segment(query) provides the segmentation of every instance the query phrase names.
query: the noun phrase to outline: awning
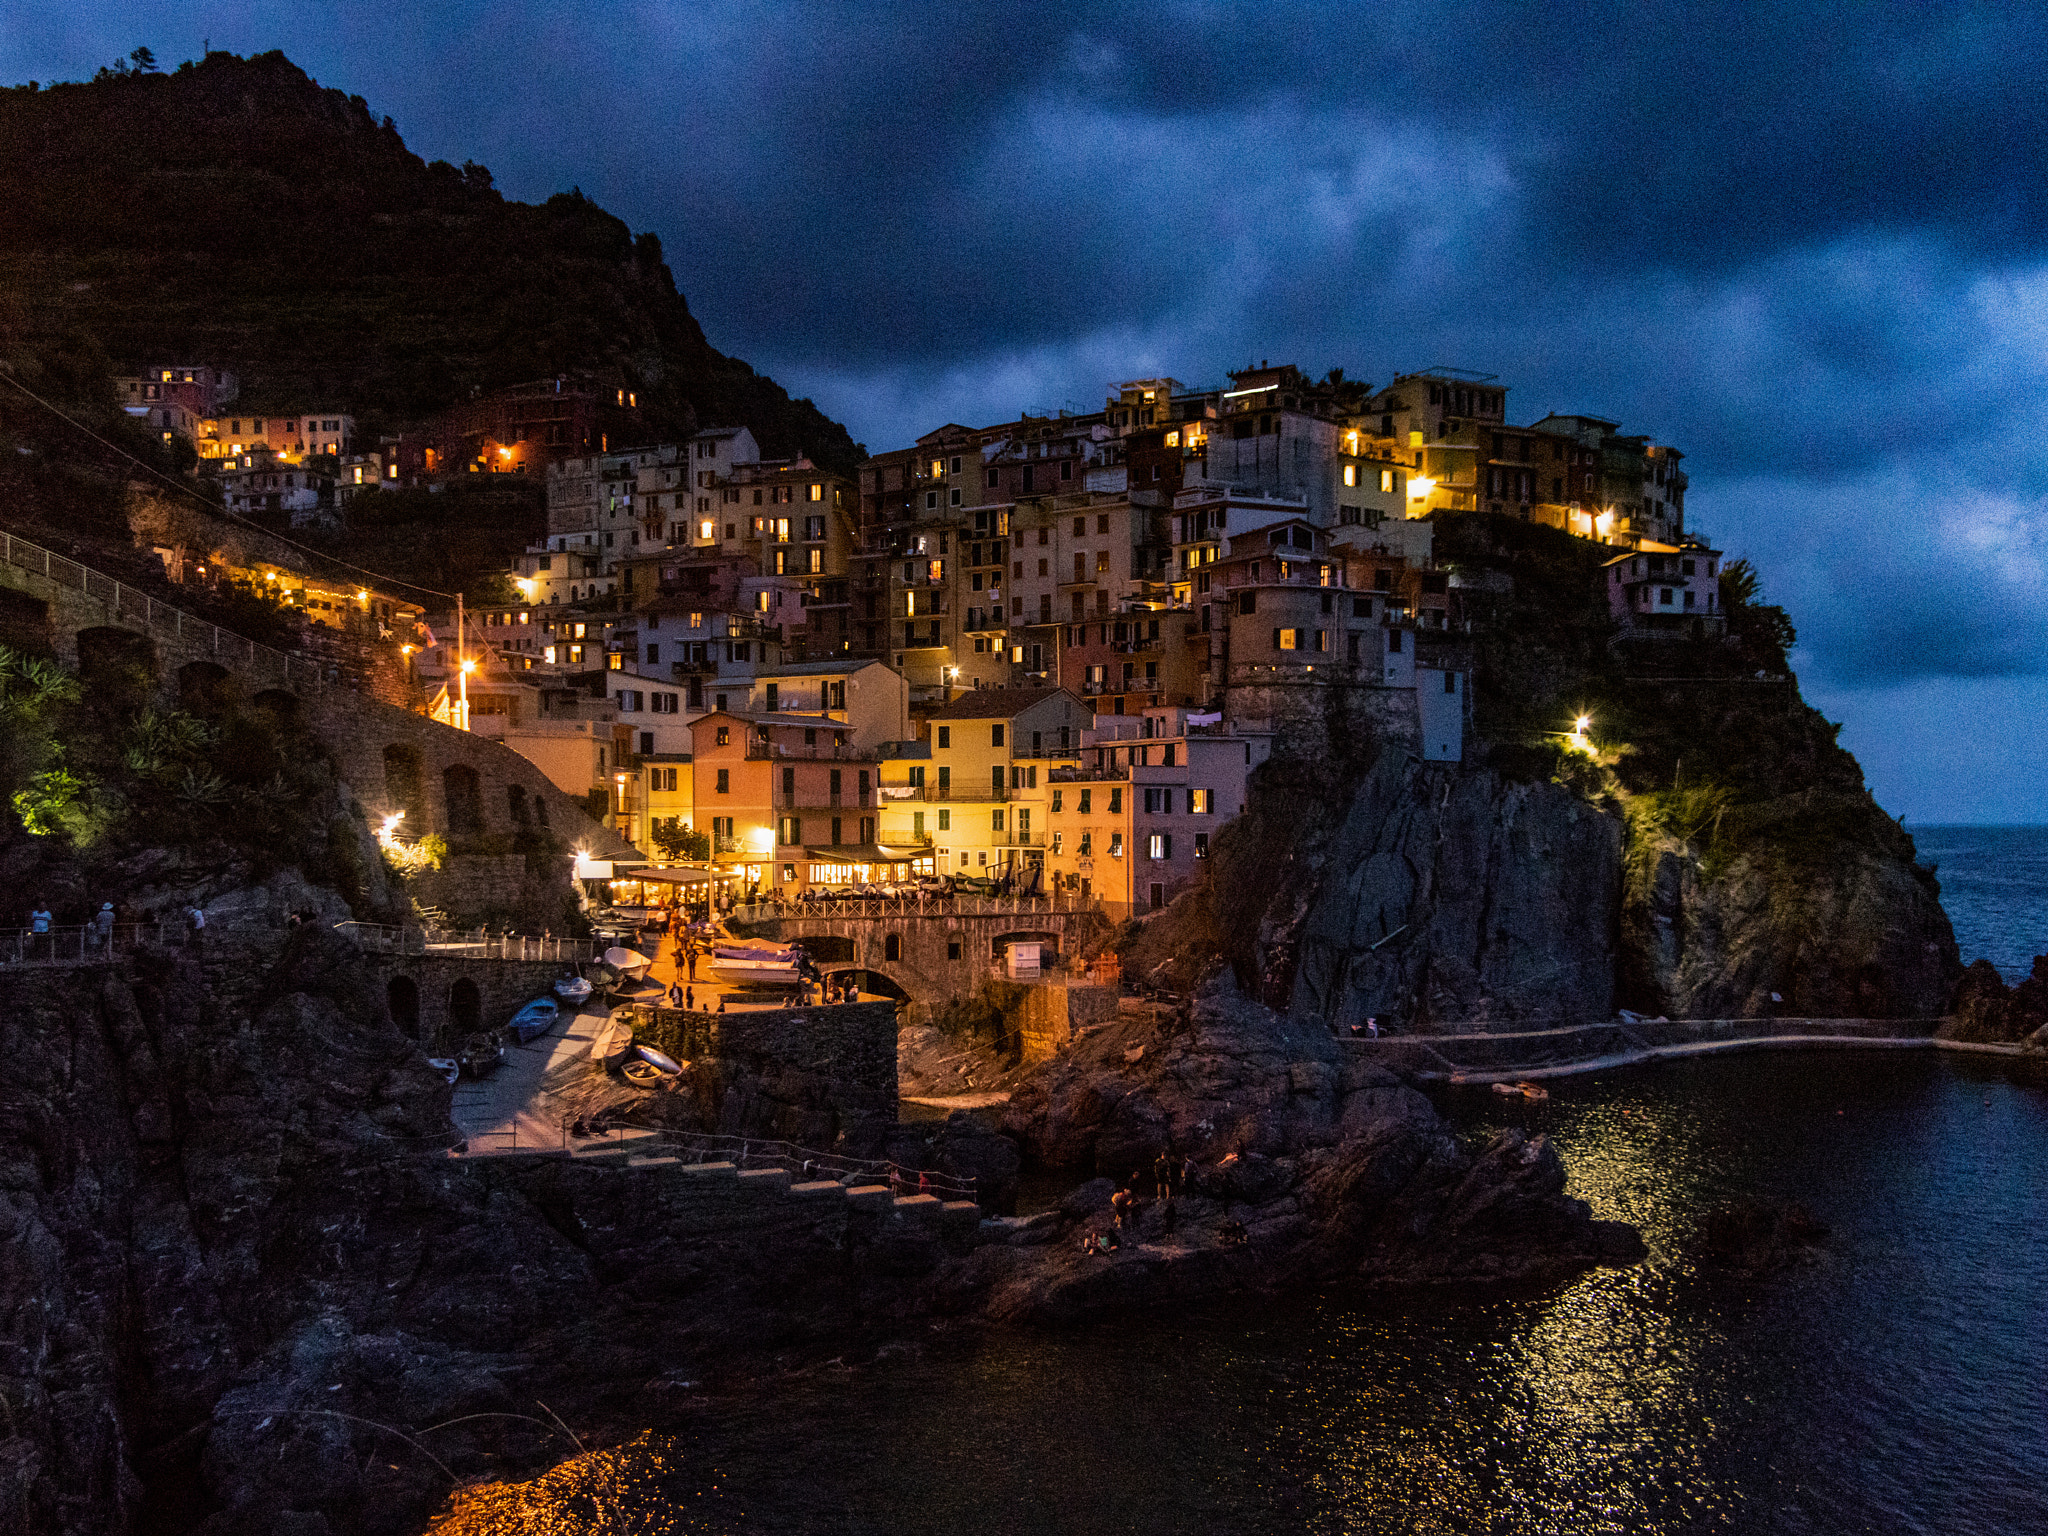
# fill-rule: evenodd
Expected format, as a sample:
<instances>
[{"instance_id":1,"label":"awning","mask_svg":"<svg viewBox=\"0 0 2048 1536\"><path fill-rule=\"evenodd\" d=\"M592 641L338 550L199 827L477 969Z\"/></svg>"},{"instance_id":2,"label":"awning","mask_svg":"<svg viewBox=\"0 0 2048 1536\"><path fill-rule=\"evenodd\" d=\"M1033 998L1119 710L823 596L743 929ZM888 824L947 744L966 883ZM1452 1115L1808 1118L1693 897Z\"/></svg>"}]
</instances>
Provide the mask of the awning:
<instances>
[{"instance_id":1,"label":"awning","mask_svg":"<svg viewBox=\"0 0 2048 1536\"><path fill-rule=\"evenodd\" d=\"M712 883L715 877L705 870L690 868L638 868L629 874L618 878L673 884L679 886L690 886Z\"/></svg>"},{"instance_id":2,"label":"awning","mask_svg":"<svg viewBox=\"0 0 2048 1536\"><path fill-rule=\"evenodd\" d=\"M933 851L929 846L897 847L874 844L853 845L807 845L795 855L785 852L780 856L788 862L798 858L823 862L859 864L883 864L910 863L932 857Z\"/></svg>"}]
</instances>

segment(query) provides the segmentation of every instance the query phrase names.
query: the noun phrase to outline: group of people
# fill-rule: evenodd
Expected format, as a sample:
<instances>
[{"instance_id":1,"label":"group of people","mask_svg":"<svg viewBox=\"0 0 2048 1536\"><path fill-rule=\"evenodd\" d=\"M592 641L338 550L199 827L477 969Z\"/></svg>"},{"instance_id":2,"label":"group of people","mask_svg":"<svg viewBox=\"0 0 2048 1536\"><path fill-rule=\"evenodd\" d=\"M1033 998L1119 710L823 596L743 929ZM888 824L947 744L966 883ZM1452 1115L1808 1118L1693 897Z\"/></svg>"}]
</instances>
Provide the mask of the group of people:
<instances>
[{"instance_id":1,"label":"group of people","mask_svg":"<svg viewBox=\"0 0 2048 1536\"><path fill-rule=\"evenodd\" d=\"M1162 1233L1170 1238L1178 1228L1177 1197L1183 1196L1195 1181L1198 1166L1191 1154L1176 1160L1164 1150L1154 1160L1150 1170L1134 1170L1129 1180L1117 1188L1110 1198L1112 1224L1107 1230L1091 1230L1084 1238L1082 1253L1095 1257L1116 1251L1122 1245L1121 1233L1132 1226L1143 1203L1141 1192L1149 1185L1159 1206Z\"/></svg>"},{"instance_id":2,"label":"group of people","mask_svg":"<svg viewBox=\"0 0 2048 1536\"><path fill-rule=\"evenodd\" d=\"M155 922L158 915L153 910L139 914L118 911L113 901L103 901L95 912L82 926L86 941L102 948L110 948L117 922ZM53 943L57 926L54 914L45 901L38 901L28 916L27 931L30 939ZM196 935L206 927L206 915L203 907L196 905L186 908L185 917L190 931Z\"/></svg>"}]
</instances>

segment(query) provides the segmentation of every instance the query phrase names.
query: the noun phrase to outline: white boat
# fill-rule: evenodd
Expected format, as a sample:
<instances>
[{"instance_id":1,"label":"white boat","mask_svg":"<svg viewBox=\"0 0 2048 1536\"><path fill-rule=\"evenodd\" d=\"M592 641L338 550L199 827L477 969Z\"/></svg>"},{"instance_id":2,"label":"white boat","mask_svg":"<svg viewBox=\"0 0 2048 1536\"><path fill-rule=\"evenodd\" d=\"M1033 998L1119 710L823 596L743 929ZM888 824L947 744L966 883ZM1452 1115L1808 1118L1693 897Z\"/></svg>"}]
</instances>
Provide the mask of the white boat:
<instances>
[{"instance_id":1,"label":"white boat","mask_svg":"<svg viewBox=\"0 0 2048 1536\"><path fill-rule=\"evenodd\" d=\"M579 1005L588 1000L592 993L592 984L581 976L566 976L554 982L552 988L555 995L563 1004L570 1006Z\"/></svg>"},{"instance_id":2,"label":"white boat","mask_svg":"<svg viewBox=\"0 0 2048 1536\"><path fill-rule=\"evenodd\" d=\"M722 956L714 956L709 965L713 979L723 984L742 987L793 987L803 982L795 962Z\"/></svg>"},{"instance_id":3,"label":"white boat","mask_svg":"<svg viewBox=\"0 0 2048 1536\"><path fill-rule=\"evenodd\" d=\"M635 980L643 979L653 962L650 958L630 949L615 946L605 950L603 960L622 976Z\"/></svg>"}]
</instances>

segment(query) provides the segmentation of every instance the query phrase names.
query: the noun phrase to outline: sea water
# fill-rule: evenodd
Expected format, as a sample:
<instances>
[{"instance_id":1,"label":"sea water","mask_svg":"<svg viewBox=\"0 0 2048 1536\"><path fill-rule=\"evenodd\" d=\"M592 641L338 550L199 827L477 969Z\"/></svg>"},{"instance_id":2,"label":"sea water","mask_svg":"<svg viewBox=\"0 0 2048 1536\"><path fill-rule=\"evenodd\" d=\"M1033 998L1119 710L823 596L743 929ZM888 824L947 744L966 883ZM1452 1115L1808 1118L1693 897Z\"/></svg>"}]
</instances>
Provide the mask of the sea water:
<instances>
[{"instance_id":1,"label":"sea water","mask_svg":"<svg viewBox=\"0 0 2048 1536\"><path fill-rule=\"evenodd\" d=\"M1952 1536L2048 1532L2048 1071L2011 1062L1925 1052L1786 1052L1696 1059L1555 1082L1547 1105L1444 1089L1439 1106L1474 1143L1508 1122L1554 1137L1579 1197L1644 1231L1651 1257L1635 1267L1594 1271L1546 1295L1414 1302L1331 1290L1282 1302L1237 1300L1134 1314L1077 1328L913 1337L878 1361L683 1405L655 1429L672 1438L608 1513L602 1528L865 1536L869 1533L1493 1533L1540 1536L1716 1531L1784 1536L1861 1531ZM2048 830L1921 828L1920 857L1936 862L1966 960L1985 953L2014 981L2048 945ZM1830 1230L1813 1263L1757 1280L1721 1278L1696 1262L1694 1237L1706 1212L1733 1199L1804 1202ZM560 1507L534 1528L569 1536L597 1532L579 1508Z\"/></svg>"},{"instance_id":2,"label":"sea water","mask_svg":"<svg viewBox=\"0 0 2048 1536\"><path fill-rule=\"evenodd\" d=\"M2034 955L2048 953L2048 827L1917 826L1910 828L1921 863L1936 865L1942 903L1952 923L1964 963L1989 958L2009 983L2017 983L2029 973Z\"/></svg>"}]
</instances>

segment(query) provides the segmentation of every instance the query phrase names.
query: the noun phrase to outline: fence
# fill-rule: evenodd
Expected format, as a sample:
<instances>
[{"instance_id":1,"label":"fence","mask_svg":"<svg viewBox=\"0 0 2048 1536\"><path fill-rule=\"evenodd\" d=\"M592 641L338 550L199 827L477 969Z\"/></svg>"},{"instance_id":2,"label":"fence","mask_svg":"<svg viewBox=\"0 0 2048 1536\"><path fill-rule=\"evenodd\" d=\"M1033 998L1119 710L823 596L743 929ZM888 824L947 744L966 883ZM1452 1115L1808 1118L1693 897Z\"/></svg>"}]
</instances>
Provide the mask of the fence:
<instances>
[{"instance_id":1,"label":"fence","mask_svg":"<svg viewBox=\"0 0 2048 1536\"><path fill-rule=\"evenodd\" d=\"M731 920L747 923L806 918L835 919L929 917L1003 917L1102 912L1102 903L1093 897L1055 891L1044 895L1016 897L922 894L864 897L800 897L740 904L730 914Z\"/></svg>"},{"instance_id":2,"label":"fence","mask_svg":"<svg viewBox=\"0 0 2048 1536\"><path fill-rule=\"evenodd\" d=\"M116 923L106 930L93 925L56 927L40 934L28 929L0 931L0 966L66 966L108 961L117 955L152 947L174 947L186 944L192 931L184 920Z\"/></svg>"},{"instance_id":3,"label":"fence","mask_svg":"<svg viewBox=\"0 0 2048 1536\"><path fill-rule=\"evenodd\" d=\"M12 534L0 533L0 562L43 576L48 581L104 601L116 617L137 620L144 631L173 636L185 650L212 656L221 662L272 674L287 684L321 687L329 682L323 664L257 643L152 598L148 594Z\"/></svg>"},{"instance_id":4,"label":"fence","mask_svg":"<svg viewBox=\"0 0 2048 1536\"><path fill-rule=\"evenodd\" d=\"M484 929L465 932L427 928L423 929L346 921L337 927L353 935L364 951L391 955L522 961L589 962L602 954L595 942L544 935L537 936L490 932Z\"/></svg>"}]
</instances>

